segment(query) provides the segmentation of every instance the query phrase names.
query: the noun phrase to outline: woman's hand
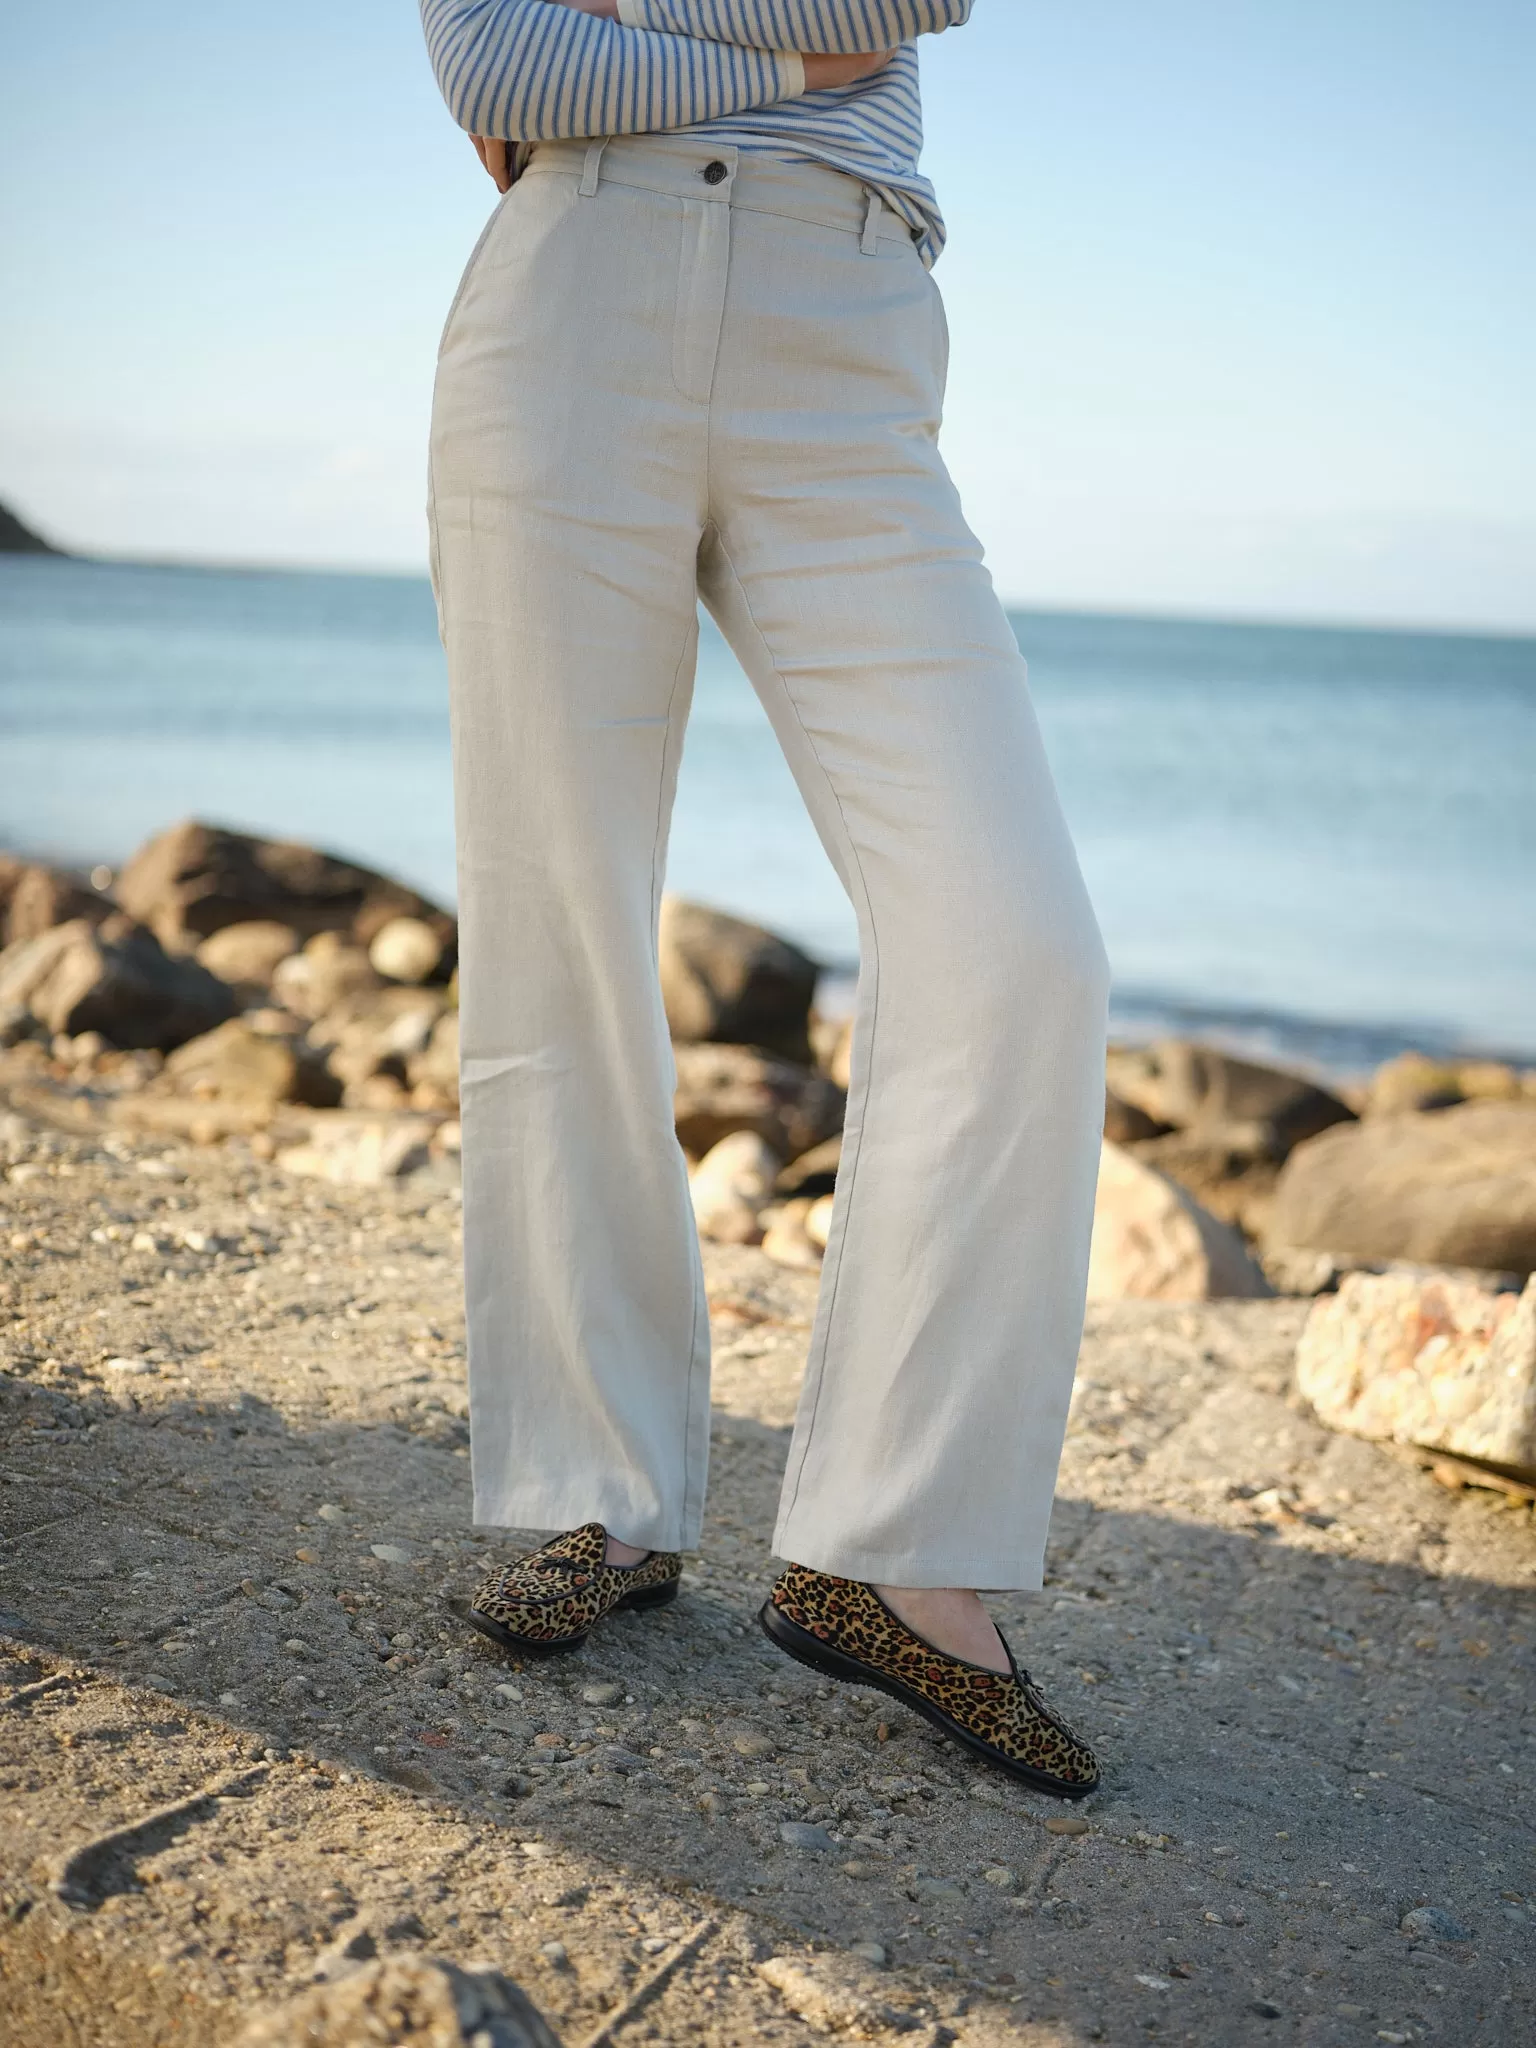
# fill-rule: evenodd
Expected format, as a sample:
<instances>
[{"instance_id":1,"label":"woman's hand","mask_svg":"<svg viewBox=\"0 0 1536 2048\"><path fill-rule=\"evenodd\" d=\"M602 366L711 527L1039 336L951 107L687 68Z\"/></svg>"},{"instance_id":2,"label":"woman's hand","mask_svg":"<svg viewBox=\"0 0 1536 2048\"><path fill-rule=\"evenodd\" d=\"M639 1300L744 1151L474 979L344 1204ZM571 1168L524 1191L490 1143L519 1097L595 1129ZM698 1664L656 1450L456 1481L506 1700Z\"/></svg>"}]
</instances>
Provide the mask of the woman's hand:
<instances>
[{"instance_id":1,"label":"woman's hand","mask_svg":"<svg viewBox=\"0 0 1536 2048\"><path fill-rule=\"evenodd\" d=\"M471 139L482 164L495 183L499 192L506 193L512 185L512 147L506 140L473 135Z\"/></svg>"},{"instance_id":2,"label":"woman's hand","mask_svg":"<svg viewBox=\"0 0 1536 2048\"><path fill-rule=\"evenodd\" d=\"M834 89L854 84L883 70L898 53L895 49L880 52L856 54L803 54L806 92Z\"/></svg>"}]
</instances>

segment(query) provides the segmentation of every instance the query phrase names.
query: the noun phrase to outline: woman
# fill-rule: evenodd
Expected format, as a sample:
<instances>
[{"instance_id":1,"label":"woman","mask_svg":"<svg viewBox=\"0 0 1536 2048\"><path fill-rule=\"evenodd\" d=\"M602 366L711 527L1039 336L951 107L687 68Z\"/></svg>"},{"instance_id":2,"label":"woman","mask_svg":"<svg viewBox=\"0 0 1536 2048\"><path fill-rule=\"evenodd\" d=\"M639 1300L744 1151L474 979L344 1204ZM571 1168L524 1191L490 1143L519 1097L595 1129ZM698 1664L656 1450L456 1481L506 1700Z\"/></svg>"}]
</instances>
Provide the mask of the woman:
<instances>
[{"instance_id":1,"label":"woman","mask_svg":"<svg viewBox=\"0 0 1536 2048\"><path fill-rule=\"evenodd\" d=\"M973 1588L1037 1588L1081 1325L1102 1103L1106 961L1041 748L1017 648L936 448L948 338L931 270L944 236L932 189L919 173L918 38L966 21L971 0L422 0L428 42L444 96L505 194L469 263L441 343L432 436L431 557L451 679L459 837L466 1268L477 1521L568 1532L483 1581L470 1618L521 1655L570 1648L610 1609L669 1601L700 1530L709 1422L707 1305L684 1163L670 1119L675 1075L657 977L657 909L702 596L759 693L860 923L861 967L843 1150L814 1333L774 1546L791 1563L762 1610L770 1639L822 1673L884 1688L993 1763L1065 1797L1092 1790L1098 1766L1019 1670Z\"/></svg>"}]
</instances>

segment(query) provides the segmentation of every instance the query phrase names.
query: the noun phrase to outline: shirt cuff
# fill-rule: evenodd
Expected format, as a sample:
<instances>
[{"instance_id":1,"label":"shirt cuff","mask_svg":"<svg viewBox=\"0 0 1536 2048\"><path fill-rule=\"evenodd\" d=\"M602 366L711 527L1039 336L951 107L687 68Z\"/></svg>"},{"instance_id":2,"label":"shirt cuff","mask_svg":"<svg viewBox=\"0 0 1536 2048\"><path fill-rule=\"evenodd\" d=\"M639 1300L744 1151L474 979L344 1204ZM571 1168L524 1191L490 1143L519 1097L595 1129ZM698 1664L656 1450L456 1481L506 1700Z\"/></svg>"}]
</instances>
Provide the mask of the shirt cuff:
<instances>
[{"instance_id":1,"label":"shirt cuff","mask_svg":"<svg viewBox=\"0 0 1536 2048\"><path fill-rule=\"evenodd\" d=\"M805 69L803 56L799 52L785 51L776 54L786 73L789 80L784 98L796 98L802 96L806 90Z\"/></svg>"}]
</instances>

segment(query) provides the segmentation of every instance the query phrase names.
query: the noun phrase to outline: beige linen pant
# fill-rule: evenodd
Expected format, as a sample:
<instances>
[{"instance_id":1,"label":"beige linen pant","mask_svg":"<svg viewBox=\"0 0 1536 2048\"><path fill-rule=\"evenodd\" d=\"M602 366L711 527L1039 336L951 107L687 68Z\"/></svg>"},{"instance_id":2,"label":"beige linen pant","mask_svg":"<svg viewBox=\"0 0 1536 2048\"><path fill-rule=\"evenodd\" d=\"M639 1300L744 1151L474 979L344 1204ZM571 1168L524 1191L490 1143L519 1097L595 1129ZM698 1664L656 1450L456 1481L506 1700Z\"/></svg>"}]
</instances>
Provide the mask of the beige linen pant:
<instances>
[{"instance_id":1,"label":"beige linen pant","mask_svg":"<svg viewBox=\"0 0 1536 2048\"><path fill-rule=\"evenodd\" d=\"M552 1530L596 1518L629 1543L687 1550L699 1540L709 1431L708 1323L699 1248L670 1107L675 1073L657 978L657 924L669 819L691 693L701 593L759 694L859 921L861 961L845 1139L813 1337L774 1544L780 1556L848 1577L916 1586L1037 1587L1081 1327L1102 1105L1107 963L1045 760L1019 653L936 447L947 343L941 300L904 227L851 177L680 136L539 146L473 253L442 340L431 438L433 573L449 662L459 843L466 1267L476 1520Z\"/></svg>"}]
</instances>

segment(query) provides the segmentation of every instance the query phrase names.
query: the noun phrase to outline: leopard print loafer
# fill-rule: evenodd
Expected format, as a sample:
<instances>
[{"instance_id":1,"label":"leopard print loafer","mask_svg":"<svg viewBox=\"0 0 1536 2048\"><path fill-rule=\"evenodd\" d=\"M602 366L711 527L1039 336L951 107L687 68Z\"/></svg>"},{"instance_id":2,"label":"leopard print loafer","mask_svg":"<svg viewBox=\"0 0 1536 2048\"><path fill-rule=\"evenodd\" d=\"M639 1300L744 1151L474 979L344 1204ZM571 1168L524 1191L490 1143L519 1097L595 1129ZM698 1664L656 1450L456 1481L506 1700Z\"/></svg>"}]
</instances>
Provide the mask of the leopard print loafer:
<instances>
[{"instance_id":1,"label":"leopard print loafer","mask_svg":"<svg viewBox=\"0 0 1536 2048\"><path fill-rule=\"evenodd\" d=\"M946 1655L909 1630L870 1586L791 1565L776 1583L758 1618L769 1639L795 1659L826 1676L879 1689L917 1713L978 1756L1043 1793L1076 1800L1095 1790L1100 1782L1099 1764L1089 1746L1049 1707L1004 1641L1011 1669L1006 1675Z\"/></svg>"},{"instance_id":2,"label":"leopard print loafer","mask_svg":"<svg viewBox=\"0 0 1536 2048\"><path fill-rule=\"evenodd\" d=\"M601 1523L594 1522L550 1540L539 1549L506 1565L489 1567L468 1607L460 1611L472 1626L503 1647L521 1656L546 1657L576 1649L601 1617L616 1610L658 1607L676 1599L683 1565L679 1554L655 1552L630 1568L606 1564L607 1532Z\"/></svg>"}]
</instances>

